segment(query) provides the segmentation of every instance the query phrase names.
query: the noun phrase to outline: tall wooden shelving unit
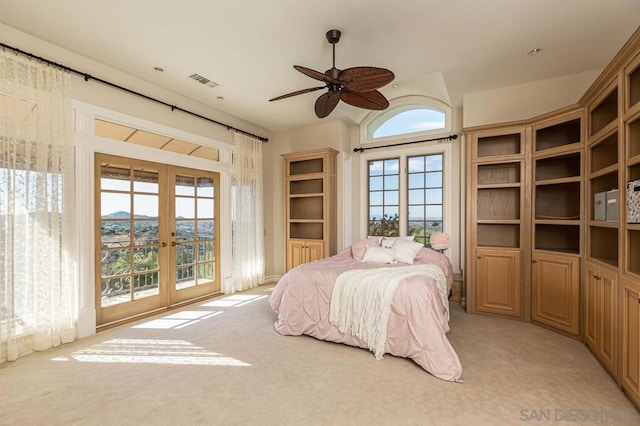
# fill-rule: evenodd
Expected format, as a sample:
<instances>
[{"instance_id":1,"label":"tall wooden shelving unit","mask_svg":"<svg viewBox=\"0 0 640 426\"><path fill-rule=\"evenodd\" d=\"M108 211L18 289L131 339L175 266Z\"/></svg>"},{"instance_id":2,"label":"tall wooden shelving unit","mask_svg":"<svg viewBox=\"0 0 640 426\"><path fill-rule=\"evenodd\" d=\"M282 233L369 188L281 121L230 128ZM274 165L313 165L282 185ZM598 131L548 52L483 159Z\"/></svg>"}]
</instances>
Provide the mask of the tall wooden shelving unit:
<instances>
[{"instance_id":1,"label":"tall wooden shelving unit","mask_svg":"<svg viewBox=\"0 0 640 426\"><path fill-rule=\"evenodd\" d=\"M522 264L529 259L522 252L529 239L525 224L529 217L526 213L528 178L528 138L523 127L487 128L469 134L470 141L467 147L467 157L470 162L470 171L467 175L468 203L467 228L470 236L467 245L467 263L468 279L473 281L475 285L468 285L468 308L470 312L484 312L523 319L524 278Z\"/></svg>"},{"instance_id":2,"label":"tall wooden shelving unit","mask_svg":"<svg viewBox=\"0 0 640 426\"><path fill-rule=\"evenodd\" d=\"M329 148L317 150L286 154L281 155L285 161L285 218L286 240L286 267L287 271L300 264L318 260L335 254L337 245L336 202L336 158L338 151Z\"/></svg>"},{"instance_id":3,"label":"tall wooden shelving unit","mask_svg":"<svg viewBox=\"0 0 640 426\"><path fill-rule=\"evenodd\" d=\"M469 311L503 315L537 323L571 336L580 337L631 400L640 408L640 224L627 218L627 201L640 197L637 190L627 193L628 186L636 189L640 178L640 27L575 106L526 121L465 129L468 136L467 251L466 279Z\"/></svg>"},{"instance_id":4,"label":"tall wooden shelving unit","mask_svg":"<svg viewBox=\"0 0 640 426\"><path fill-rule=\"evenodd\" d=\"M587 107L589 128L588 135L587 156L588 166L586 178L588 193L588 203L587 250L585 290L585 343L612 376L617 378L618 362L618 310L620 246L621 241L620 212L614 216L606 213L607 205L606 194L618 190L621 186L622 175L619 173L622 155L619 106L619 87L617 76L596 96L590 101ZM603 213L597 213L598 205L603 198L597 199L598 194L605 194Z\"/></svg>"},{"instance_id":5,"label":"tall wooden shelving unit","mask_svg":"<svg viewBox=\"0 0 640 426\"><path fill-rule=\"evenodd\" d=\"M580 293L581 259L583 248L583 187L584 115L582 107L567 111L552 113L547 118L537 119L533 125L532 164L532 248L531 317L533 321L576 336L580 335Z\"/></svg>"},{"instance_id":6,"label":"tall wooden shelving unit","mask_svg":"<svg viewBox=\"0 0 640 426\"><path fill-rule=\"evenodd\" d=\"M622 359L621 384L627 394L640 408L640 223L630 223L623 211L622 218L622 290ZM624 167L620 169L624 176L625 186L621 188L622 198L626 201L629 196L634 196L627 191L627 182L640 180L640 41L636 40L636 56L625 67L620 74L623 90L622 103L623 112L621 125L624 133L622 144L624 149ZM640 193L634 192L636 197L640 197ZM632 185L636 190L638 186Z\"/></svg>"},{"instance_id":7,"label":"tall wooden shelving unit","mask_svg":"<svg viewBox=\"0 0 640 426\"><path fill-rule=\"evenodd\" d=\"M573 107L530 120L498 126L466 129L469 139L467 156L469 160L467 229L469 233L467 248L467 282L469 311L496 314L539 323L575 336L580 335L580 292L581 258L583 250L583 174L584 116L583 108Z\"/></svg>"}]
</instances>

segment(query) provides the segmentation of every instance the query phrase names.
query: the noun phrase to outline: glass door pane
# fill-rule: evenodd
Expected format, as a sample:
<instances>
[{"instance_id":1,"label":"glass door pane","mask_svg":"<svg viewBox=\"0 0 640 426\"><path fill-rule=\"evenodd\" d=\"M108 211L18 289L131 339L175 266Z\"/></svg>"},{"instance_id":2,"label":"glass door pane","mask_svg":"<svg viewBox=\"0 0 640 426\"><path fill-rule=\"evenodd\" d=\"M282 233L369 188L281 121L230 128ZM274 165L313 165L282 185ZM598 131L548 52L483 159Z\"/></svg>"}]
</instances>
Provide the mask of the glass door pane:
<instances>
[{"instance_id":1,"label":"glass door pane","mask_svg":"<svg viewBox=\"0 0 640 426\"><path fill-rule=\"evenodd\" d=\"M96 299L96 306L98 313L98 325L139 314L159 307L161 303L160 272L161 267L160 216L160 178L162 165L109 156L99 155L96 163L98 176L96 187L99 219L98 241L99 247L99 295Z\"/></svg>"},{"instance_id":2,"label":"glass door pane","mask_svg":"<svg viewBox=\"0 0 640 426\"><path fill-rule=\"evenodd\" d=\"M218 179L218 174L180 168L173 173L174 212L171 232L172 244L172 263L175 269L175 281L173 302L178 302L188 298L197 297L219 291L220 286L217 275L216 254L216 240L218 221L218 203L216 199L216 190Z\"/></svg>"}]
</instances>

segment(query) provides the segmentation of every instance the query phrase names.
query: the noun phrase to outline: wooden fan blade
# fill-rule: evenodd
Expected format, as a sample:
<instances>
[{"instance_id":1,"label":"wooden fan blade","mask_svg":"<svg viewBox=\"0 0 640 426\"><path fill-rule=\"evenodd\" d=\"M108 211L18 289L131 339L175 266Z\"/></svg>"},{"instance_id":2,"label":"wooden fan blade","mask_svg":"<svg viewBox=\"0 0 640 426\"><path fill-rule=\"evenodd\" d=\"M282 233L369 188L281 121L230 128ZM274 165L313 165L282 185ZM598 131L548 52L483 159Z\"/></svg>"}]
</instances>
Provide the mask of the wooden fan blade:
<instances>
[{"instance_id":1,"label":"wooden fan blade","mask_svg":"<svg viewBox=\"0 0 640 426\"><path fill-rule=\"evenodd\" d=\"M339 81L323 73L298 65L294 65L294 68L298 71L314 79L330 84L340 84Z\"/></svg>"},{"instance_id":2,"label":"wooden fan blade","mask_svg":"<svg viewBox=\"0 0 640 426\"><path fill-rule=\"evenodd\" d=\"M394 73L387 69L375 67L352 67L341 71L338 76L341 85L352 92L368 92L382 87L391 82L395 78Z\"/></svg>"},{"instance_id":3,"label":"wooden fan blade","mask_svg":"<svg viewBox=\"0 0 640 426\"><path fill-rule=\"evenodd\" d=\"M315 105L315 111L318 118L323 118L329 115L334 109L338 103L341 98L340 91L334 90L335 91L330 91L322 95L316 100Z\"/></svg>"},{"instance_id":4,"label":"wooden fan blade","mask_svg":"<svg viewBox=\"0 0 640 426\"><path fill-rule=\"evenodd\" d=\"M293 92L273 98L268 101L274 101L294 96L311 92L319 90L324 88L327 86L321 86L319 87L309 88Z\"/></svg>"},{"instance_id":5,"label":"wooden fan blade","mask_svg":"<svg viewBox=\"0 0 640 426\"><path fill-rule=\"evenodd\" d=\"M340 93L340 99L346 103L353 106L365 109L376 110L385 110L389 105L387 99L379 91L375 90L364 92L353 92L349 90L342 90Z\"/></svg>"}]
</instances>

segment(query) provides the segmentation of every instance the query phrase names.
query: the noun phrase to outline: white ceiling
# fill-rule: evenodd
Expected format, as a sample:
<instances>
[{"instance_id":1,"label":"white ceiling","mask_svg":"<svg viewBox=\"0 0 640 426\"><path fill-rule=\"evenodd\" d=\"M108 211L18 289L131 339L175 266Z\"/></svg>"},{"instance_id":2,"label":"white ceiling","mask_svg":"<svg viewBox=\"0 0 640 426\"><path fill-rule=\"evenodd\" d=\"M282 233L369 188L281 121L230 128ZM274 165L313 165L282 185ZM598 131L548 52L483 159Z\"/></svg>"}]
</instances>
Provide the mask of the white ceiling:
<instances>
[{"instance_id":1,"label":"white ceiling","mask_svg":"<svg viewBox=\"0 0 640 426\"><path fill-rule=\"evenodd\" d=\"M325 32L333 27L342 31L342 39L336 46L336 66L341 69L356 66L376 66L391 69L397 78L381 90L389 100L409 93L433 96L454 106L461 106L464 94L602 68L606 65L640 24L640 0L325 0L316 2L300 0L117 0L99 1L77 0L0 0L0 22L80 54L124 71L269 130L276 131L317 122L313 109L314 102L323 90L274 102L267 99L290 92L323 84L294 70L292 66L298 64L323 72L332 66L331 46L325 39ZM327 119L344 119L358 123L369 112L341 103ZM219 84L217 88L208 88L188 78L195 72ZM540 54L531 56L526 53L532 48L542 48ZM163 67L164 73L154 71L154 67Z\"/></svg>"}]
</instances>

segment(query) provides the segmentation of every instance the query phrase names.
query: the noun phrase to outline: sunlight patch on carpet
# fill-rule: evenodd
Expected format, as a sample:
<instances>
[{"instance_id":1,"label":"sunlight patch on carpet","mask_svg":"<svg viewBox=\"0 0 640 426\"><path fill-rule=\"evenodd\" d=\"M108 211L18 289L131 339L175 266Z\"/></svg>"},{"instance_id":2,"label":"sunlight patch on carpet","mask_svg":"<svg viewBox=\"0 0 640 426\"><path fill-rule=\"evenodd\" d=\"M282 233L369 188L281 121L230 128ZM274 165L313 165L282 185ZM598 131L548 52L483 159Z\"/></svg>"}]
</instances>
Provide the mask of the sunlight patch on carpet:
<instances>
[{"instance_id":1,"label":"sunlight patch on carpet","mask_svg":"<svg viewBox=\"0 0 640 426\"><path fill-rule=\"evenodd\" d=\"M196 324L202 321L223 313L222 311L210 312L212 311L191 311L185 310L164 316L160 318L150 320L131 327L135 329L179 329Z\"/></svg>"},{"instance_id":2,"label":"sunlight patch on carpet","mask_svg":"<svg viewBox=\"0 0 640 426\"><path fill-rule=\"evenodd\" d=\"M264 295L232 295L222 298L213 300L209 302L199 305L202 307L239 307L268 297Z\"/></svg>"},{"instance_id":3,"label":"sunlight patch on carpet","mask_svg":"<svg viewBox=\"0 0 640 426\"><path fill-rule=\"evenodd\" d=\"M71 353L71 359L81 362L108 363L130 363L153 364L182 365L220 366L252 366L247 363L219 353L209 351L204 348L183 340L158 340L136 339L111 339Z\"/></svg>"}]
</instances>

